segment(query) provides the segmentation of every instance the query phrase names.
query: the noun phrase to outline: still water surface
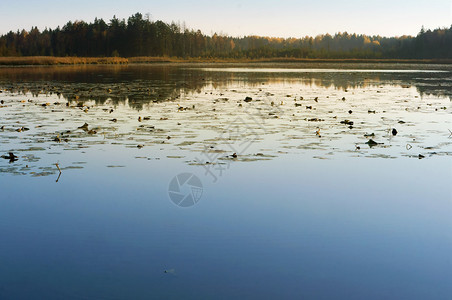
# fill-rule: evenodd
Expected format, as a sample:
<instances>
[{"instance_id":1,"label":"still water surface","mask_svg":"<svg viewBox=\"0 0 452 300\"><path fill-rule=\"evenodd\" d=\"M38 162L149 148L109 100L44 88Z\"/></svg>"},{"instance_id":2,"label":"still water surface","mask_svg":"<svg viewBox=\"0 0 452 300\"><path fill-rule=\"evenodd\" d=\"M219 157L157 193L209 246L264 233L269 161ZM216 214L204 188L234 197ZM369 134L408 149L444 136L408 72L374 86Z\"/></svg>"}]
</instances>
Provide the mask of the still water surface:
<instances>
[{"instance_id":1,"label":"still water surface","mask_svg":"<svg viewBox=\"0 0 452 300\"><path fill-rule=\"evenodd\" d=\"M451 129L452 68L440 65L358 65L264 65L255 67L207 65L139 65L119 66L0 68L0 149L2 157L12 152L18 160L2 158L0 162L0 299L214 299L247 298L364 299L452 299L452 144ZM176 205L171 199L172 179L183 172L198 177L202 186L181 186L180 195L191 194L196 200L194 205Z\"/></svg>"}]
</instances>

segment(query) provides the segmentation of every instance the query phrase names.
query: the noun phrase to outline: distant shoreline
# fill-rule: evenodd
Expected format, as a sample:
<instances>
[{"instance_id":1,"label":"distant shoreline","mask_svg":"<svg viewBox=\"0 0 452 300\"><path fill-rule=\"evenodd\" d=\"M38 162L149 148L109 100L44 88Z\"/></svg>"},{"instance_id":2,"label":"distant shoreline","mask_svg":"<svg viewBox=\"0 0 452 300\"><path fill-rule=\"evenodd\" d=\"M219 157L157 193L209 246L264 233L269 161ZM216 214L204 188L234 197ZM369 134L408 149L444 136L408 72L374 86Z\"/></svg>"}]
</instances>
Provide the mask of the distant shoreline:
<instances>
[{"instance_id":1,"label":"distant shoreline","mask_svg":"<svg viewBox=\"0 0 452 300\"><path fill-rule=\"evenodd\" d=\"M132 57L128 58L114 57L64 57L42 56L23 56L21 57L0 57L0 66L42 66L51 65L55 66L60 65L112 65L135 64L170 63L250 63L250 64L257 63L384 63L423 64L452 64L452 59L317 59L295 58L270 58L252 59L242 58L238 59L228 58L188 58L166 57Z\"/></svg>"}]
</instances>

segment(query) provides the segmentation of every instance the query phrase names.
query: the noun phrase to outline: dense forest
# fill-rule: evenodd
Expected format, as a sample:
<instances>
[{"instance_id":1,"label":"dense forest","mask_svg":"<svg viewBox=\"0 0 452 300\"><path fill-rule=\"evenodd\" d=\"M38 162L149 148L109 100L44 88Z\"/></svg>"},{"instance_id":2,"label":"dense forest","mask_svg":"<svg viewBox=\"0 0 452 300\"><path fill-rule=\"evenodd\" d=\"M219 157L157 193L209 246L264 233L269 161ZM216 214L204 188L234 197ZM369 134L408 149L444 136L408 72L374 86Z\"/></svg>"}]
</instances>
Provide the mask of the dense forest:
<instances>
[{"instance_id":1,"label":"dense forest","mask_svg":"<svg viewBox=\"0 0 452 300\"><path fill-rule=\"evenodd\" d=\"M81 21L69 22L61 28L40 30L36 26L29 31L10 32L0 37L0 56L63 56L96 57L115 56L128 57L147 56L219 58L272 58L279 57L302 58L349 58L434 59L452 58L452 27L443 29L427 30L422 29L416 37L409 36L393 37L370 36L359 34L337 33L333 36L329 34L319 35L315 37L291 38L281 38L254 36L236 37L215 34L211 36L203 34L200 30L187 29L184 25L173 23L169 24L161 21L151 21L148 16L137 13L126 20L114 17L107 23L101 19L96 19L91 24Z\"/></svg>"}]
</instances>

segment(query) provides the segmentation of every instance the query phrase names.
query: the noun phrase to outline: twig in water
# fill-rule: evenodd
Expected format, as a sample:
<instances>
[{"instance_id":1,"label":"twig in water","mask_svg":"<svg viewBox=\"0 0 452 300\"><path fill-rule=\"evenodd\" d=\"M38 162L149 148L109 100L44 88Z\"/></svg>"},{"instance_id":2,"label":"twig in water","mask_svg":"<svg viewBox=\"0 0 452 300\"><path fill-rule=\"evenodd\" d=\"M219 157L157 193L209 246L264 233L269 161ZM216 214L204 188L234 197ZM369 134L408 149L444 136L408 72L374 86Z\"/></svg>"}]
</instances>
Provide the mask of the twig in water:
<instances>
[{"instance_id":1,"label":"twig in water","mask_svg":"<svg viewBox=\"0 0 452 300\"><path fill-rule=\"evenodd\" d=\"M58 183L59 180L62 173L62 172L59 166L59 163L57 163L55 164L57 168L59 171L59 175L56 181Z\"/></svg>"},{"instance_id":2,"label":"twig in water","mask_svg":"<svg viewBox=\"0 0 452 300\"><path fill-rule=\"evenodd\" d=\"M57 168L58 169L60 174L63 172L61 170L58 163L55 164Z\"/></svg>"}]
</instances>

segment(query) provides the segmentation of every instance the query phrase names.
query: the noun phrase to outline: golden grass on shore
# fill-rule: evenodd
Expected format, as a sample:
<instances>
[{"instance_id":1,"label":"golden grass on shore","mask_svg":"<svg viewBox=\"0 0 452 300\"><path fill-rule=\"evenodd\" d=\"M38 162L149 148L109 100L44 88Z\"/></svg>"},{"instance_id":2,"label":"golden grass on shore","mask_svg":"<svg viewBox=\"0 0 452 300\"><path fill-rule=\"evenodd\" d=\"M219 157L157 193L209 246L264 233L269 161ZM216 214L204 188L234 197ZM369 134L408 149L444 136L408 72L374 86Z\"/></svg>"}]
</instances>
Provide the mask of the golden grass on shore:
<instances>
[{"instance_id":1,"label":"golden grass on shore","mask_svg":"<svg viewBox=\"0 0 452 300\"><path fill-rule=\"evenodd\" d=\"M136 63L140 64L153 63L267 63L355 63L406 63L429 64L452 64L452 59L316 59L294 58L263 58L259 59L239 58L189 58L167 57L133 57L129 58L113 57L64 57L42 56L33 56L27 57L0 57L0 65L9 66L40 65L77 65L100 64L121 64Z\"/></svg>"},{"instance_id":2,"label":"golden grass on shore","mask_svg":"<svg viewBox=\"0 0 452 300\"><path fill-rule=\"evenodd\" d=\"M125 64L129 62L126 58L114 57L64 57L42 56L31 56L29 57L0 57L0 65L64 65L73 65L96 64Z\"/></svg>"}]
</instances>

